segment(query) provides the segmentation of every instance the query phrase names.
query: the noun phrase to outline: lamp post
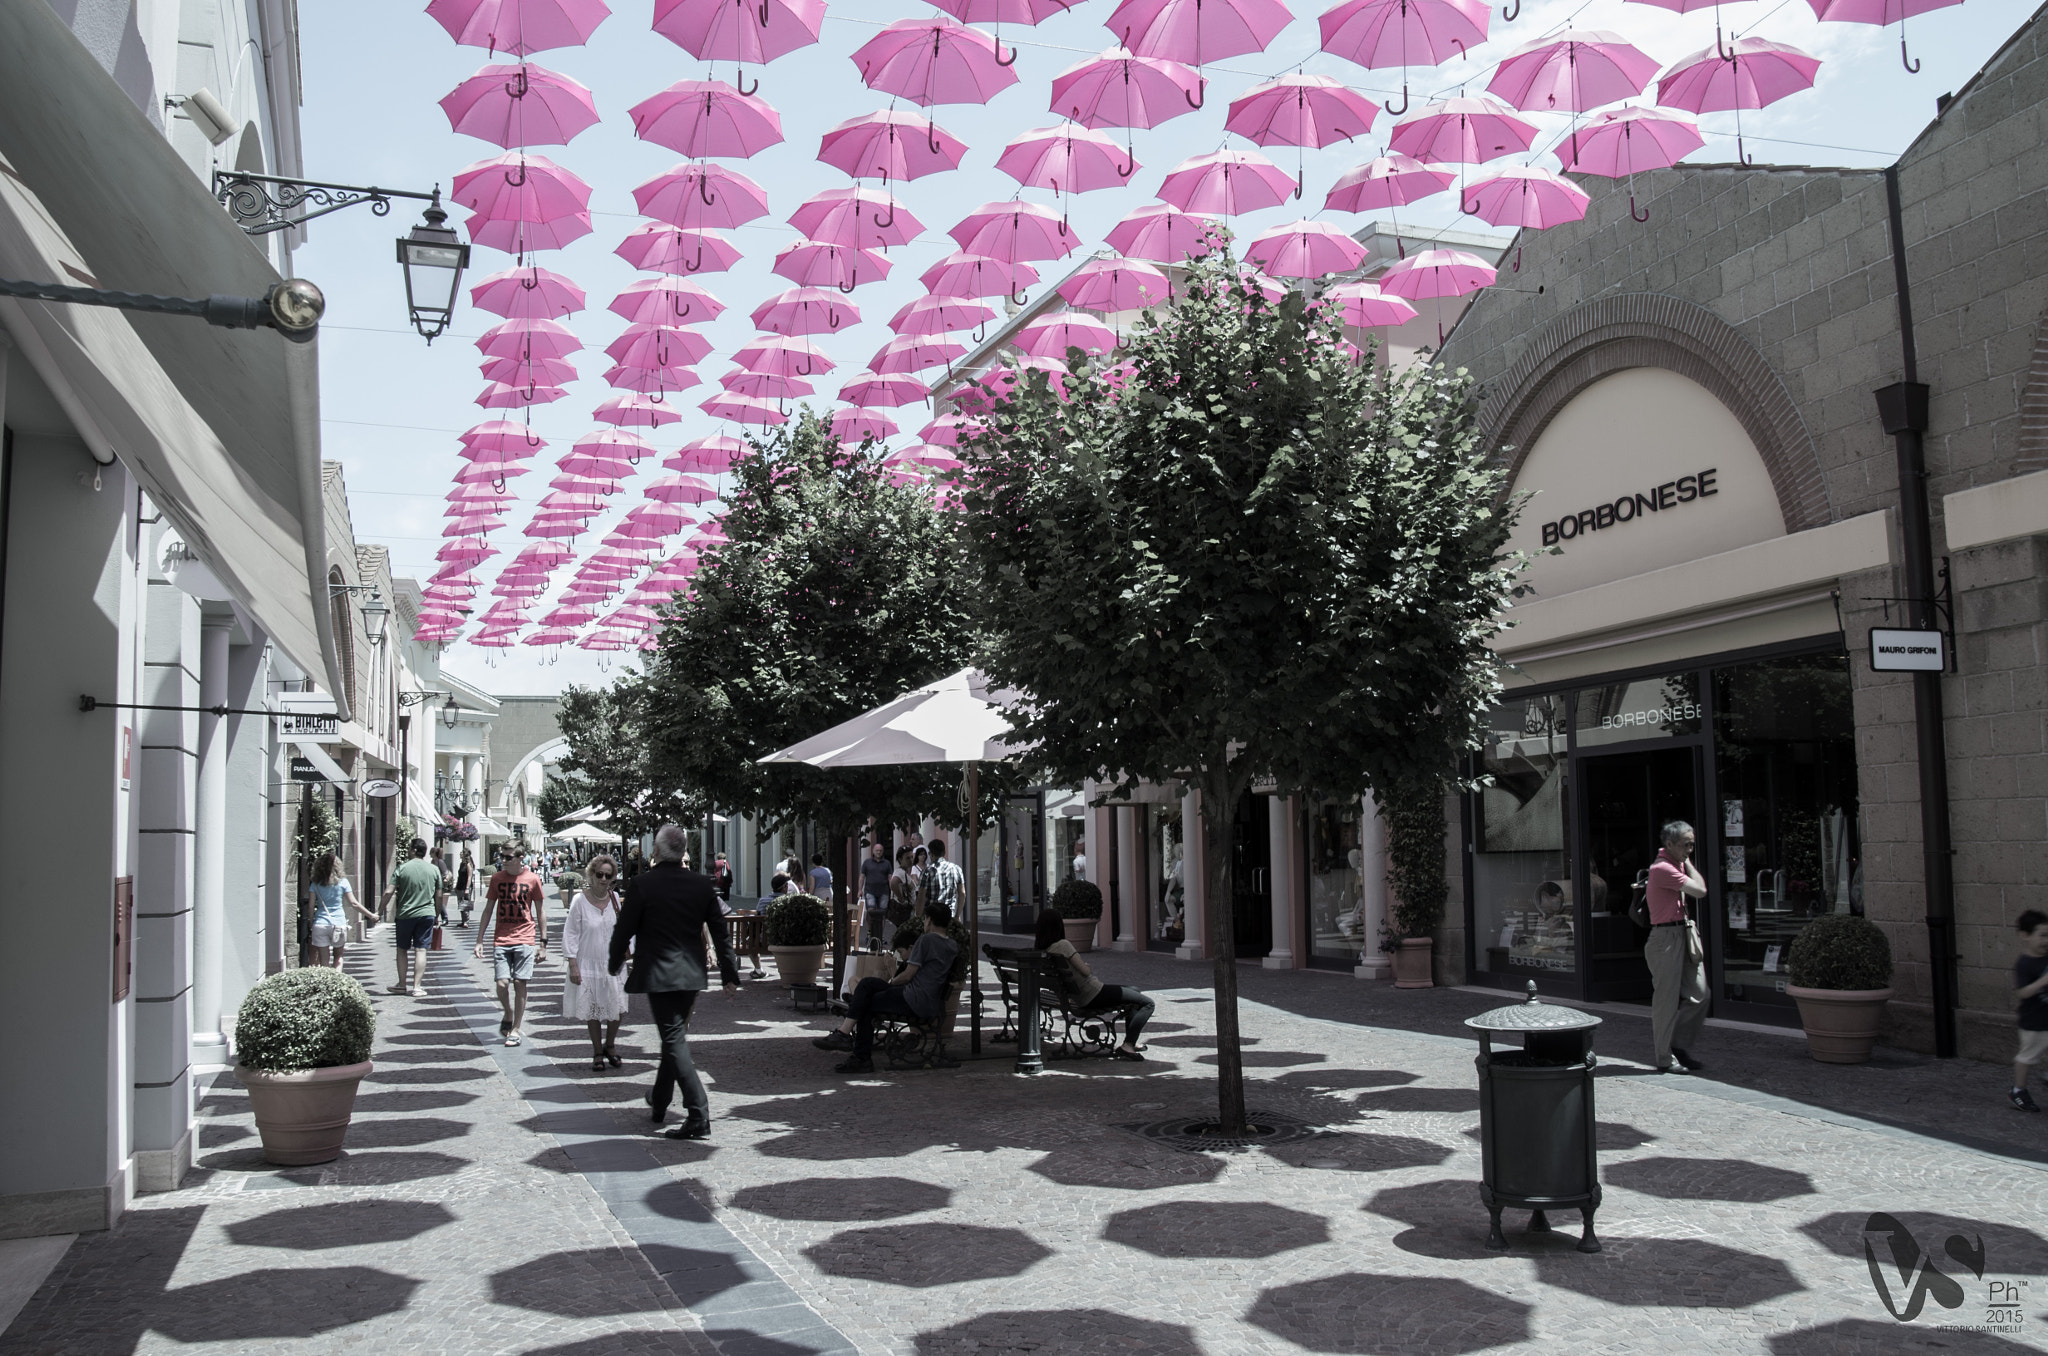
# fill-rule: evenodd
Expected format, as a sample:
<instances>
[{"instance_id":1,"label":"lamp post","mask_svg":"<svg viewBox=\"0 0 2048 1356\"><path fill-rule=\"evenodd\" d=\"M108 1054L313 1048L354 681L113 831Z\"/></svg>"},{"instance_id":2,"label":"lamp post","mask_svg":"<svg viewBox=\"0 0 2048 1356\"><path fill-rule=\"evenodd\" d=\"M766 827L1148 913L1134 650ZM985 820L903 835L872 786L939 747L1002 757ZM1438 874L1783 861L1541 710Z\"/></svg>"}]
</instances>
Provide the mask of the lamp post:
<instances>
[{"instance_id":1,"label":"lamp post","mask_svg":"<svg viewBox=\"0 0 2048 1356\"><path fill-rule=\"evenodd\" d=\"M381 598L381 593L373 589L360 608L368 638L375 645L381 645L384 640L391 609Z\"/></svg>"},{"instance_id":2,"label":"lamp post","mask_svg":"<svg viewBox=\"0 0 2048 1356\"><path fill-rule=\"evenodd\" d=\"M397 242L398 259L404 269L409 319L415 328L429 344L445 330L451 321L463 272L469 261L469 245L460 242L454 229L445 227L446 213L440 209L438 195L423 214L425 221Z\"/></svg>"}]
</instances>

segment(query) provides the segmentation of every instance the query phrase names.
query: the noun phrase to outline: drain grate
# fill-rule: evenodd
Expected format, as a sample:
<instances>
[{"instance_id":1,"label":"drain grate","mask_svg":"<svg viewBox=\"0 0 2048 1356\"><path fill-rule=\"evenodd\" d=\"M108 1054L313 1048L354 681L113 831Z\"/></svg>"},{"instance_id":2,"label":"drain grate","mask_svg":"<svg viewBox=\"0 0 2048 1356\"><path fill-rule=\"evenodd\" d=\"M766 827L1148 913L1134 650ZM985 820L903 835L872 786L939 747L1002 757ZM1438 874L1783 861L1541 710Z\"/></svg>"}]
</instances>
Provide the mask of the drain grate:
<instances>
[{"instance_id":1,"label":"drain grate","mask_svg":"<svg viewBox=\"0 0 2048 1356\"><path fill-rule=\"evenodd\" d=\"M1229 1136L1221 1133L1215 1116L1184 1116L1156 1122L1122 1124L1116 1127L1148 1141L1188 1152L1215 1152L1295 1143L1315 1138L1324 1133L1321 1129L1286 1114L1251 1108L1247 1113L1247 1133Z\"/></svg>"}]
</instances>

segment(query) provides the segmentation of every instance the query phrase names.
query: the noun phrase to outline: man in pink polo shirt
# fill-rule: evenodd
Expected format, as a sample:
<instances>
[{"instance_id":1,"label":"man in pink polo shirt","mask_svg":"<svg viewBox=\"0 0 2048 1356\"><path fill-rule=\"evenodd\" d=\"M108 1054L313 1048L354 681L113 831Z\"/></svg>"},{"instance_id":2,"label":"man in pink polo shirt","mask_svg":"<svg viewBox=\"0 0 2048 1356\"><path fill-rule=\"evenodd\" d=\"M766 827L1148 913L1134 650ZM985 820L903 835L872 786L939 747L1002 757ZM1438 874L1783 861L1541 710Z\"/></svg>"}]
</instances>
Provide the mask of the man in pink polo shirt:
<instances>
[{"instance_id":1,"label":"man in pink polo shirt","mask_svg":"<svg viewBox=\"0 0 2048 1356\"><path fill-rule=\"evenodd\" d=\"M1645 890L1651 928L1644 955L1653 980L1653 1062L1659 1073L1684 1073L1705 1067L1688 1052L1704 1027L1706 990L1704 950L1685 904L1687 898L1705 898L1708 888L1691 859L1697 839L1692 825L1674 820L1661 828L1662 849L1648 870Z\"/></svg>"}]
</instances>

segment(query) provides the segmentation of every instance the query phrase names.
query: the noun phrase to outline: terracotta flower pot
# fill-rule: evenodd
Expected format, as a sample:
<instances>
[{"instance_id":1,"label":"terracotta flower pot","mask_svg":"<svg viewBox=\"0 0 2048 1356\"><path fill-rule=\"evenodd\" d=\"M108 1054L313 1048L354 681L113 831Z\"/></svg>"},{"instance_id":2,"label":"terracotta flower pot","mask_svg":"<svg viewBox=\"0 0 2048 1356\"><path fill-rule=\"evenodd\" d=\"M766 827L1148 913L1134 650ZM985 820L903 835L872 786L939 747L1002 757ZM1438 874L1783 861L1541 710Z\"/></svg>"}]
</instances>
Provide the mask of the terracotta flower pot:
<instances>
[{"instance_id":1,"label":"terracotta flower pot","mask_svg":"<svg viewBox=\"0 0 2048 1356\"><path fill-rule=\"evenodd\" d=\"M1890 988L1859 991L1813 989L1788 986L1787 993L1797 1002L1812 1057L1821 1062L1849 1064L1867 1062L1880 1029L1884 1005L1893 992Z\"/></svg>"},{"instance_id":2,"label":"terracotta flower pot","mask_svg":"<svg viewBox=\"0 0 2048 1356\"><path fill-rule=\"evenodd\" d=\"M780 982L786 986L815 984L827 948L823 945L809 946L771 946L767 948L776 961Z\"/></svg>"},{"instance_id":3,"label":"terracotta flower pot","mask_svg":"<svg viewBox=\"0 0 2048 1356\"><path fill-rule=\"evenodd\" d=\"M1077 952L1088 952L1093 950L1100 919L1090 918L1064 918L1063 925L1066 939Z\"/></svg>"},{"instance_id":4,"label":"terracotta flower pot","mask_svg":"<svg viewBox=\"0 0 2048 1356\"><path fill-rule=\"evenodd\" d=\"M373 1069L372 1061L357 1064L290 1072L271 1072L237 1065L236 1076L248 1092L266 1160L274 1164L294 1166L329 1162L340 1154L352 1115L353 1102L360 1082Z\"/></svg>"},{"instance_id":5,"label":"terracotta flower pot","mask_svg":"<svg viewBox=\"0 0 2048 1356\"><path fill-rule=\"evenodd\" d=\"M1410 938L1403 939L1391 953L1392 970L1395 988L1414 989L1433 987L1433 938Z\"/></svg>"}]
</instances>

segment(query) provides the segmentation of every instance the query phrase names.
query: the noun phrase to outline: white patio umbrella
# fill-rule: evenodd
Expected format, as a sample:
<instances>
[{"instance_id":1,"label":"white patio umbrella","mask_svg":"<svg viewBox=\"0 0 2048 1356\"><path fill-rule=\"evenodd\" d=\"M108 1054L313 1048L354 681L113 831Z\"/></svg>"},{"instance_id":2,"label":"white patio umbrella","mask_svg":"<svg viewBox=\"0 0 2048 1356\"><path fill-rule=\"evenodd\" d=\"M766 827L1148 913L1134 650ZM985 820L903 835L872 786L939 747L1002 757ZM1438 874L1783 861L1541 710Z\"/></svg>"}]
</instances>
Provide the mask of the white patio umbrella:
<instances>
[{"instance_id":1,"label":"white patio umbrella","mask_svg":"<svg viewBox=\"0 0 2048 1356\"><path fill-rule=\"evenodd\" d=\"M590 823L578 823L563 831L550 835L551 841L562 841L578 843L593 843L600 842L611 843L621 841L618 834L601 829Z\"/></svg>"}]
</instances>

